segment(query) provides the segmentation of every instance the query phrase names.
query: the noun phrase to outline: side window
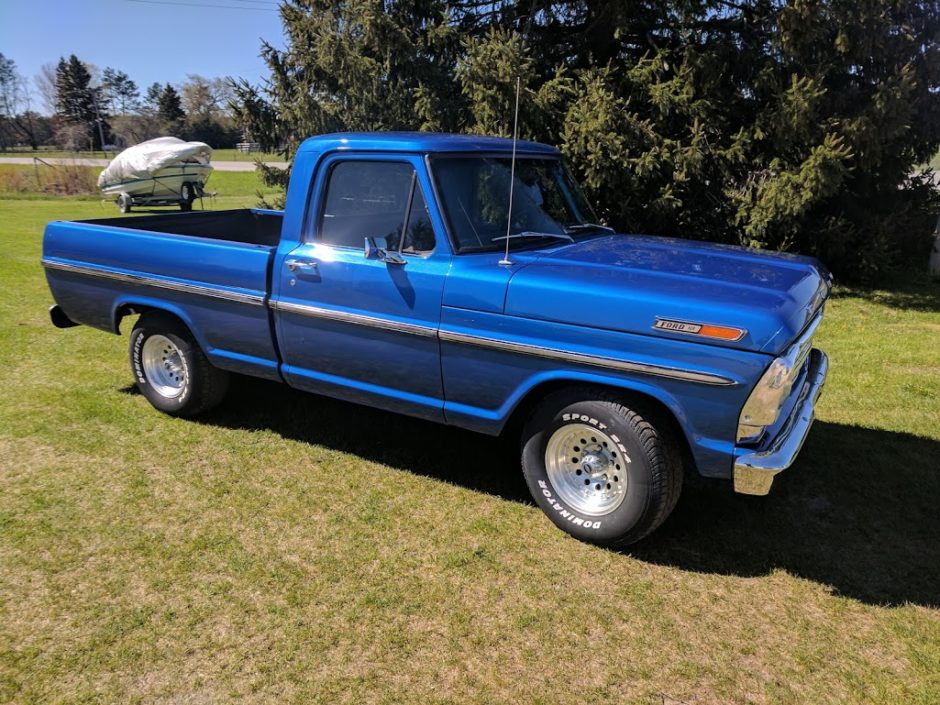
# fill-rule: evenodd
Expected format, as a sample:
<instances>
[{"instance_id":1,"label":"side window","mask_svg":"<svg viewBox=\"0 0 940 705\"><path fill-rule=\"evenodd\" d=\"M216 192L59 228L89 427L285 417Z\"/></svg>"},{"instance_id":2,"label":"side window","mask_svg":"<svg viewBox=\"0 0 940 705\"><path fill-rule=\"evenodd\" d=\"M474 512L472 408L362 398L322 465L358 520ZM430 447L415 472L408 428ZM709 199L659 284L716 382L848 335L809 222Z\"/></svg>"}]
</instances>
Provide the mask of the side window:
<instances>
[{"instance_id":1,"label":"side window","mask_svg":"<svg viewBox=\"0 0 940 705\"><path fill-rule=\"evenodd\" d=\"M402 251L413 253L433 250L434 238L426 206L412 165L401 162L351 160L338 163L330 170L318 232L318 240L325 244L343 247L362 248L366 236L384 240L387 248L397 250L404 232L405 242ZM404 221L409 209L409 195L412 205L407 228Z\"/></svg>"},{"instance_id":2,"label":"side window","mask_svg":"<svg viewBox=\"0 0 940 705\"><path fill-rule=\"evenodd\" d=\"M433 229L426 203L419 185L415 183L415 188L408 225L405 231L405 241L401 251L409 253L427 253L434 249L435 241ZM394 244L397 250L397 237Z\"/></svg>"}]
</instances>

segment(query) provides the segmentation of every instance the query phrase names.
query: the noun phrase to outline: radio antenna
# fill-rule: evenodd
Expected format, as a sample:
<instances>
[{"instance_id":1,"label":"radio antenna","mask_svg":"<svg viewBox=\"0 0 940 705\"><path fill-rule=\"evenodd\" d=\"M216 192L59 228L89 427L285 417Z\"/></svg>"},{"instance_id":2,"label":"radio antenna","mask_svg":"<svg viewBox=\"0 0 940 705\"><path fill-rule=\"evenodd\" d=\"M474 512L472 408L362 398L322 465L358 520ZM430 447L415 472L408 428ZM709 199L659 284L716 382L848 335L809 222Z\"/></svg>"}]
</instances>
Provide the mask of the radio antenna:
<instances>
[{"instance_id":1,"label":"radio antenna","mask_svg":"<svg viewBox=\"0 0 940 705\"><path fill-rule=\"evenodd\" d=\"M508 210L507 219L506 244L504 258L499 261L499 265L507 266L512 265L509 255L509 250L513 199L514 183L514 175L516 159L516 150L518 135L518 126L519 98L521 81L521 77L517 76L513 133L511 169Z\"/></svg>"}]
</instances>

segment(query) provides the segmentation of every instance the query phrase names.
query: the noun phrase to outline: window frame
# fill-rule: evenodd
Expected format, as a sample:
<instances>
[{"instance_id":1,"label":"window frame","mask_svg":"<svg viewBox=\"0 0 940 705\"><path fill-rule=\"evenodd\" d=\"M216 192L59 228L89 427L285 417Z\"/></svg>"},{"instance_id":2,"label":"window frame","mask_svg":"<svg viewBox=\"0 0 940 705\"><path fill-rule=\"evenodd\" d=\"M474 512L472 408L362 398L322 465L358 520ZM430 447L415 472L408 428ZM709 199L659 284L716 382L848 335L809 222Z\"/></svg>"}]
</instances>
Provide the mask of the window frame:
<instances>
[{"instance_id":1,"label":"window frame","mask_svg":"<svg viewBox=\"0 0 940 705\"><path fill-rule=\"evenodd\" d=\"M321 247L347 251L363 251L364 243L358 247L346 245L327 243L323 240L322 227L328 192L334 170L340 165L353 162L368 162L378 164L403 164L411 168L414 190L403 214L402 232L407 228L416 193L420 192L431 222L434 239L434 249L417 252L401 251L401 256L422 259L426 259L438 252L439 234L433 224L427 197L421 182L418 165L405 154L368 153L354 154L340 152L326 156L320 168L319 182L311 191L311 195L306 206L301 242ZM312 213L311 205L314 198L316 199L316 212Z\"/></svg>"}]
</instances>

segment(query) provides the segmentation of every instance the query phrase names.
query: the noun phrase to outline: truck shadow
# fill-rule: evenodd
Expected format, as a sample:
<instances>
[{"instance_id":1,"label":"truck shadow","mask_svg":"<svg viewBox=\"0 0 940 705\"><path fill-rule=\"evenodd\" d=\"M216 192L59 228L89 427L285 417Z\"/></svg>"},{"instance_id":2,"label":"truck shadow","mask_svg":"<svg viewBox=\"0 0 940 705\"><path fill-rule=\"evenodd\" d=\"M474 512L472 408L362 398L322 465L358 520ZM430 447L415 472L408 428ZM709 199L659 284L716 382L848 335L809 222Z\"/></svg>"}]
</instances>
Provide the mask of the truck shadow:
<instances>
[{"instance_id":1,"label":"truck shadow","mask_svg":"<svg viewBox=\"0 0 940 705\"><path fill-rule=\"evenodd\" d=\"M735 496L727 482L690 479L673 515L655 534L624 552L640 560L698 572L753 577L781 570L828 586L835 593L878 605L914 604L940 606L940 512L936 509L940 488L940 442L907 434L818 421L798 463L780 478L770 497ZM519 502L532 504L519 467L514 443L290 390L281 385L236 376L226 403L198 421L229 428L270 430L287 438L346 452L396 468Z\"/></svg>"}]
</instances>

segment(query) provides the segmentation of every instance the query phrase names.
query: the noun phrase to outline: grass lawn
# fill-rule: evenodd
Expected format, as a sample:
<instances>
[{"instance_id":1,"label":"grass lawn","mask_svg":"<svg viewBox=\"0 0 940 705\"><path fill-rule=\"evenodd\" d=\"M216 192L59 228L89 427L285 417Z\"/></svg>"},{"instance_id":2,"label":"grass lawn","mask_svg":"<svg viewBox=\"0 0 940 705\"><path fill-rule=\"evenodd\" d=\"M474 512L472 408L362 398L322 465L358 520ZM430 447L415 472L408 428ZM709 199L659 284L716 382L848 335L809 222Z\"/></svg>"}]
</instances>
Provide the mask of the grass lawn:
<instances>
[{"instance_id":1,"label":"grass lawn","mask_svg":"<svg viewBox=\"0 0 940 705\"><path fill-rule=\"evenodd\" d=\"M37 200L46 201L45 208L53 208L57 205L79 201L94 201L99 209L91 212L76 211L76 215L54 216L68 218L85 218L108 217L118 212L113 199L105 199L94 186L101 169L93 167L68 167L71 172L88 172L87 182L94 189L88 193L48 200L48 195L31 191L19 192L5 192L4 187L9 188L10 177L23 176L28 187L34 183L36 171L31 167L18 165L0 164L0 200ZM261 184L255 172L231 172L213 171L206 185L206 191L217 195L203 199L206 209L236 208L257 205L259 191L268 198L272 197L277 191ZM57 179L55 169L46 168L39 171L43 185ZM174 212L174 207L153 208L153 212ZM201 203L197 200L194 207L198 209Z\"/></svg>"},{"instance_id":2,"label":"grass lawn","mask_svg":"<svg viewBox=\"0 0 940 705\"><path fill-rule=\"evenodd\" d=\"M39 261L44 222L117 214L95 200L0 199L0 282L0 577L0 702L8 703L637 703L868 703L930 705L940 702L940 298L937 284L913 276L892 292L838 290L817 339L833 362L817 423L801 458L767 498L734 496L725 483L693 482L660 532L628 552L617 553L578 543L558 531L528 500L517 462L498 441L287 390L279 385L239 378L222 408L196 421L161 416L134 392L124 339L83 328L56 330L46 319L50 300ZM255 184L226 181L252 175L214 174L218 208L253 204Z\"/></svg>"}]
</instances>

